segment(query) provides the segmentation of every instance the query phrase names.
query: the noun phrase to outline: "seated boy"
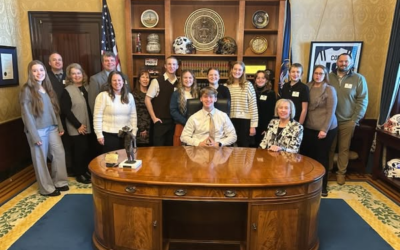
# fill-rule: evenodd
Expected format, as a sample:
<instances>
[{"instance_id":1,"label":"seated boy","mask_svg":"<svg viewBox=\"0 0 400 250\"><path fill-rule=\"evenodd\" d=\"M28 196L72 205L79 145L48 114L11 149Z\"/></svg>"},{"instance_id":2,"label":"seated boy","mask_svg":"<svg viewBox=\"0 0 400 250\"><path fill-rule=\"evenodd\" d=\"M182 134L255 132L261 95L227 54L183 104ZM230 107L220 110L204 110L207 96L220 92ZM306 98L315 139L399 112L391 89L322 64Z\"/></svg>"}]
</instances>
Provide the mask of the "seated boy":
<instances>
[{"instance_id":1,"label":"seated boy","mask_svg":"<svg viewBox=\"0 0 400 250\"><path fill-rule=\"evenodd\" d=\"M215 108L214 104L217 100L217 91L211 87L205 87L200 92L200 100L204 106L201 110L190 116L184 128L180 138L182 142L188 145L196 146L213 147L217 148L235 143L237 139L236 132L230 119L227 114Z\"/></svg>"}]
</instances>

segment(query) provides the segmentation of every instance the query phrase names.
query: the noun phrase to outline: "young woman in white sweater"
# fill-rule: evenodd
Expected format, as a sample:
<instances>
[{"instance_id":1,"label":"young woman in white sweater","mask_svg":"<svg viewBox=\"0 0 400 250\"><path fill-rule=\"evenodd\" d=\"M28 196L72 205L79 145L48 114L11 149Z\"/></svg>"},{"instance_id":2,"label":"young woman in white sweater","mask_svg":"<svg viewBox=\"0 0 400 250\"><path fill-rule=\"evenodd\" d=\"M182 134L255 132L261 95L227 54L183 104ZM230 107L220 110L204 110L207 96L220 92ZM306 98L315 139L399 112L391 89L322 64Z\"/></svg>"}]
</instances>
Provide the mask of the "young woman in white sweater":
<instances>
[{"instance_id":1,"label":"young woman in white sweater","mask_svg":"<svg viewBox=\"0 0 400 250\"><path fill-rule=\"evenodd\" d=\"M118 132L125 126L129 126L132 130L133 135L137 133L137 119L136 108L133 96L129 92L125 83L125 79L121 72L113 71L109 75L107 83L108 87L106 91L99 93L96 98L93 117L94 123L94 130L98 141L103 147L103 153L124 148L123 138L118 137Z\"/></svg>"},{"instance_id":2,"label":"young woman in white sweater","mask_svg":"<svg viewBox=\"0 0 400 250\"><path fill-rule=\"evenodd\" d=\"M231 98L231 108L230 117L236 131L237 137L237 146L242 147L249 147L254 141L254 137L256 133L256 129L258 126L258 111L255 91L253 85L246 79L245 68L245 63L237 61L232 64L232 66L227 82L227 86L230 92Z\"/></svg>"}]
</instances>

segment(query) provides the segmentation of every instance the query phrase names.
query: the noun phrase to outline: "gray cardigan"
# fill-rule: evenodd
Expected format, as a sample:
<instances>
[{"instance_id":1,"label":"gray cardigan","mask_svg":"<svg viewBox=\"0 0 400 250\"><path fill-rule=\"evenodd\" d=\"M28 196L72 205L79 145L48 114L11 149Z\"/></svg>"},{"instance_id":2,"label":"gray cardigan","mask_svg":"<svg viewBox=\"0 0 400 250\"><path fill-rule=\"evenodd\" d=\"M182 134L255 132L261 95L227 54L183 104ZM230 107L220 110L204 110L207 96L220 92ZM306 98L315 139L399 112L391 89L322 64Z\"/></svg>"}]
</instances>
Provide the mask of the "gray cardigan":
<instances>
[{"instance_id":1,"label":"gray cardigan","mask_svg":"<svg viewBox=\"0 0 400 250\"><path fill-rule=\"evenodd\" d=\"M314 83L310 83L306 84L310 90L310 99L305 125L306 128L314 130L328 132L328 131L337 127L337 119L335 113L337 105L337 97L335 89L331 86L326 83L324 83L318 88L313 87Z\"/></svg>"},{"instance_id":2,"label":"gray cardigan","mask_svg":"<svg viewBox=\"0 0 400 250\"><path fill-rule=\"evenodd\" d=\"M86 126L86 129L87 133L91 133L92 129L90 125L91 125L86 101L79 88L73 84L68 86L64 90L68 92L71 103L71 112L80 123ZM69 135L74 136L79 135L77 128L67 119L66 120L66 128L69 134ZM84 87L87 91L88 87L88 86ZM63 96L62 98L69 98L64 96Z\"/></svg>"},{"instance_id":3,"label":"gray cardigan","mask_svg":"<svg viewBox=\"0 0 400 250\"><path fill-rule=\"evenodd\" d=\"M27 135L29 141L33 144L42 141L37 129L42 129L51 126L58 126L58 131L63 132L64 130L60 118L60 116L55 114L51 101L47 93L40 93L42 98L43 104L43 113L39 116L34 116L32 110L32 96L30 91L26 84L22 88L20 94L19 99L20 97L21 115L25 126L24 131Z\"/></svg>"}]
</instances>

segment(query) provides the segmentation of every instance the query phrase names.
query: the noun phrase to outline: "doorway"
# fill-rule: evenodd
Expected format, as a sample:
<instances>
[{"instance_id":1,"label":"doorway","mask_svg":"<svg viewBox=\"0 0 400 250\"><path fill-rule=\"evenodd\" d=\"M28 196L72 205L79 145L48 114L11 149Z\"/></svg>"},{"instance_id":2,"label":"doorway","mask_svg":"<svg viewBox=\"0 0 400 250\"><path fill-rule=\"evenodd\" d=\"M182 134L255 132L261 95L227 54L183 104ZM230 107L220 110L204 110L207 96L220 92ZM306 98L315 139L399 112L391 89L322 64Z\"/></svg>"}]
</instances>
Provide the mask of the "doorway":
<instances>
[{"instance_id":1,"label":"doorway","mask_svg":"<svg viewBox=\"0 0 400 250\"><path fill-rule=\"evenodd\" d=\"M64 69L71 63L79 63L87 73L88 77L101 71L100 36L102 22L101 13L69 12L28 12L32 50L32 55L33 59L42 61L48 67L48 60L50 53L57 52L63 57Z\"/></svg>"}]
</instances>

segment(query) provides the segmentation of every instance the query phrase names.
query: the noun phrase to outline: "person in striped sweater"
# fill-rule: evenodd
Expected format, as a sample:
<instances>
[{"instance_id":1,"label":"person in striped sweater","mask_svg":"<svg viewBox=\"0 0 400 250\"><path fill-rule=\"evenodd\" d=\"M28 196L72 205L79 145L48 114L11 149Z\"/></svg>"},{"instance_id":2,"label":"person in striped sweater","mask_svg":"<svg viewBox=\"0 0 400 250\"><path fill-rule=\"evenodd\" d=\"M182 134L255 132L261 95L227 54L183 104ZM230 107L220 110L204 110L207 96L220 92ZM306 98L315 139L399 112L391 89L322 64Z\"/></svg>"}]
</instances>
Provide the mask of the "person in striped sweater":
<instances>
[{"instance_id":1,"label":"person in striped sweater","mask_svg":"<svg viewBox=\"0 0 400 250\"><path fill-rule=\"evenodd\" d=\"M231 95L231 110L230 117L237 134L237 146L242 147L248 147L254 143L254 137L256 133L256 129L258 126L258 113L256 95L253 85L246 79L245 68L245 63L237 61L232 64L232 65L228 79L227 86Z\"/></svg>"}]
</instances>

